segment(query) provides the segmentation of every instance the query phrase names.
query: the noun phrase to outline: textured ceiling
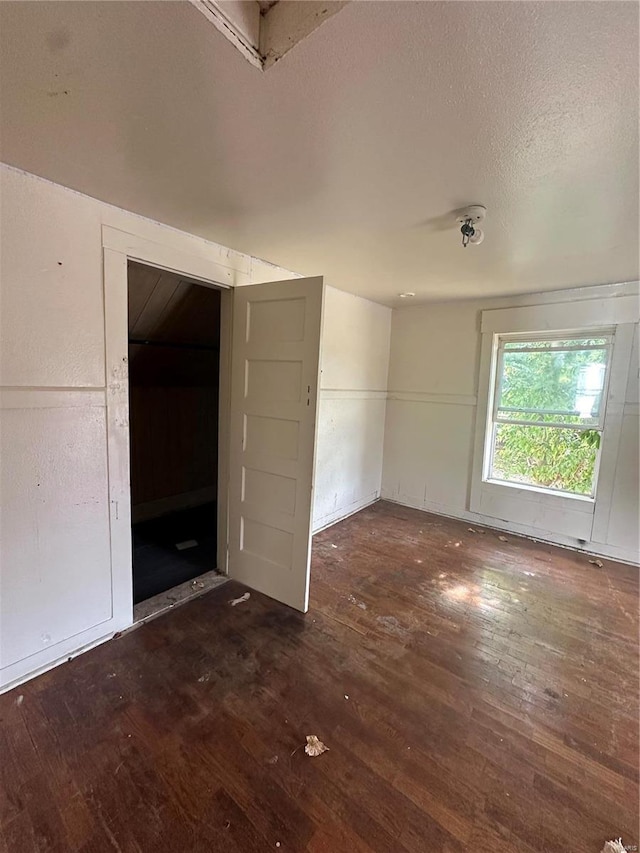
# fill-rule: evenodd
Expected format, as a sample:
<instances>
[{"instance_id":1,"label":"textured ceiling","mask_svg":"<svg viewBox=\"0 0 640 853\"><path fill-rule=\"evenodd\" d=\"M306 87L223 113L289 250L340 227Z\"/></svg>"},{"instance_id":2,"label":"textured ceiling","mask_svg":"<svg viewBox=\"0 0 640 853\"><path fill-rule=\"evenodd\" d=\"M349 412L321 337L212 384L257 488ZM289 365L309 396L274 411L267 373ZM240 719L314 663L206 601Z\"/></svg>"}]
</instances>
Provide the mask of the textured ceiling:
<instances>
[{"instance_id":1,"label":"textured ceiling","mask_svg":"<svg viewBox=\"0 0 640 853\"><path fill-rule=\"evenodd\" d=\"M2 160L106 201L307 274L324 274L329 284L389 303L399 291L416 291L416 301L517 293L638 278L638 4L625 2L353 2L264 74L252 68L190 4L167 2L0 2ZM483 245L462 250L456 230L441 230L442 215L472 201L489 208Z\"/></svg>"}]
</instances>

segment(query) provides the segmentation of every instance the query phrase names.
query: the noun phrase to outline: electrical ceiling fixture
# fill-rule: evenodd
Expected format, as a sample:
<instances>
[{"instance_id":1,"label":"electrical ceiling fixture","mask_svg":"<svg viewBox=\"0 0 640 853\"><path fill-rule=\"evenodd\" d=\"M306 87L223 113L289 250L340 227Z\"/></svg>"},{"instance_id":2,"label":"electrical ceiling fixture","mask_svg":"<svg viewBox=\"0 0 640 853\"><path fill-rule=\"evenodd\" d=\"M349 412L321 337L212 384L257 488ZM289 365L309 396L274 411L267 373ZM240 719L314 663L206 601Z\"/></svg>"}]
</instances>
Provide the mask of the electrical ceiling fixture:
<instances>
[{"instance_id":1,"label":"electrical ceiling fixture","mask_svg":"<svg viewBox=\"0 0 640 853\"><path fill-rule=\"evenodd\" d=\"M415 292L402 292L398 294L400 298L414 297L415 296Z\"/></svg>"},{"instance_id":2,"label":"electrical ceiling fixture","mask_svg":"<svg viewBox=\"0 0 640 853\"><path fill-rule=\"evenodd\" d=\"M461 226L460 231L462 235L462 244L465 249L469 245L479 245L484 240L484 233L478 224L483 221L486 215L486 208L482 205L471 205L457 212L456 219Z\"/></svg>"}]
</instances>

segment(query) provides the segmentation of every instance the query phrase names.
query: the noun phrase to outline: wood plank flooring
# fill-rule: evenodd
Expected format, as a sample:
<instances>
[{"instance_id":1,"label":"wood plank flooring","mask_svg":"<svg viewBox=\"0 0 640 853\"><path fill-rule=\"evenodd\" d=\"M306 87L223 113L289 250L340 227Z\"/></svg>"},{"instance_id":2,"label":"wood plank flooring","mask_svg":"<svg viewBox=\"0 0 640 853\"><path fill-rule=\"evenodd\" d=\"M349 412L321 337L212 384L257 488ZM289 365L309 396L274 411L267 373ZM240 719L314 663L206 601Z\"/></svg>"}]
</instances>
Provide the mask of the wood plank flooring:
<instances>
[{"instance_id":1,"label":"wood plank flooring","mask_svg":"<svg viewBox=\"0 0 640 853\"><path fill-rule=\"evenodd\" d=\"M474 853L600 853L604 840L621 836L626 845L638 845L638 570L606 561L601 569L583 555L486 530L381 502L318 535L314 540L311 609L305 617L258 594L234 608L227 602L244 590L231 582L0 697L0 850L87 853L95 851L283 851ZM316 734L330 749L315 759L303 753L307 734Z\"/></svg>"}]
</instances>

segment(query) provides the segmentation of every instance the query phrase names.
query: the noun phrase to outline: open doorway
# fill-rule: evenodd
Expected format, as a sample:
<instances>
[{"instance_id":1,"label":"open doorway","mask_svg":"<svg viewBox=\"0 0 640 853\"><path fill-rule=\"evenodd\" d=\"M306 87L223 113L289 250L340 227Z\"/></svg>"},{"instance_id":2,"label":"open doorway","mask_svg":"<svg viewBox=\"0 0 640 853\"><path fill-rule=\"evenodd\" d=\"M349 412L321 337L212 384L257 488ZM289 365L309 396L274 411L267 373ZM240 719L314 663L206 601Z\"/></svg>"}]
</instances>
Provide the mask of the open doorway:
<instances>
[{"instance_id":1,"label":"open doorway","mask_svg":"<svg viewBox=\"0 0 640 853\"><path fill-rule=\"evenodd\" d=\"M133 597L136 604L216 568L220 322L221 291L183 276L128 260L128 327L130 458L133 570Z\"/></svg>"}]
</instances>

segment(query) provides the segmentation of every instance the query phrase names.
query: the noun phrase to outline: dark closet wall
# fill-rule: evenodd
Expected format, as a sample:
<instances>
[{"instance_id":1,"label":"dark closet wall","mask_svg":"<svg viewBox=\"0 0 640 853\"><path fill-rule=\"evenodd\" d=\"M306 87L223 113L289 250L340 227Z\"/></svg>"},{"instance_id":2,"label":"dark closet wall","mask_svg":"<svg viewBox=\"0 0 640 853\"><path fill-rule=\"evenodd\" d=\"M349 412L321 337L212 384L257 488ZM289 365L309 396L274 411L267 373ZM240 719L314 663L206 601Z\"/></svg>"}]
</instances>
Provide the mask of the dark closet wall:
<instances>
[{"instance_id":1,"label":"dark closet wall","mask_svg":"<svg viewBox=\"0 0 640 853\"><path fill-rule=\"evenodd\" d=\"M129 267L129 366L132 511L134 521L152 518L174 510L215 500L217 487L217 452L220 292L184 280L175 275L130 262Z\"/></svg>"}]
</instances>

